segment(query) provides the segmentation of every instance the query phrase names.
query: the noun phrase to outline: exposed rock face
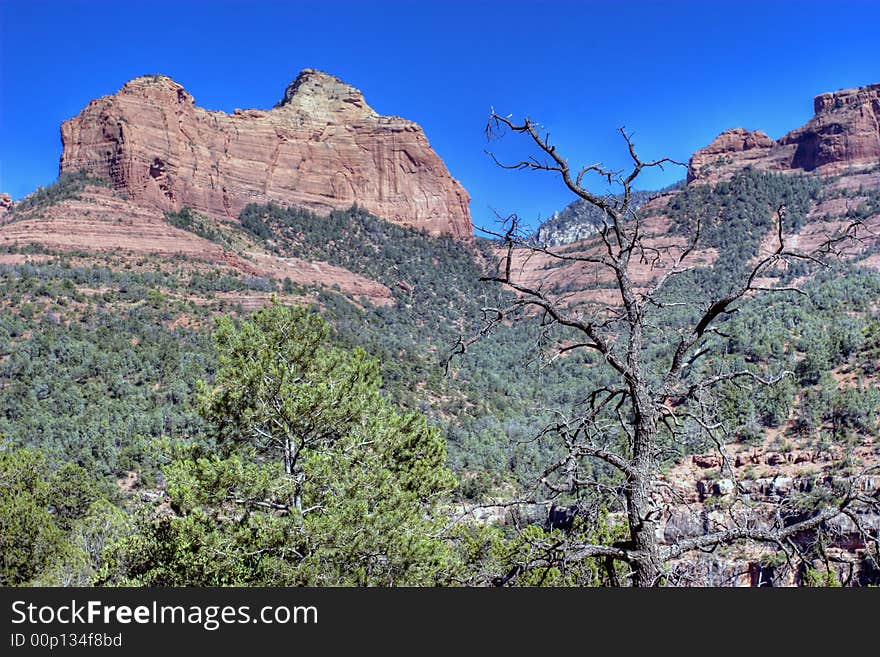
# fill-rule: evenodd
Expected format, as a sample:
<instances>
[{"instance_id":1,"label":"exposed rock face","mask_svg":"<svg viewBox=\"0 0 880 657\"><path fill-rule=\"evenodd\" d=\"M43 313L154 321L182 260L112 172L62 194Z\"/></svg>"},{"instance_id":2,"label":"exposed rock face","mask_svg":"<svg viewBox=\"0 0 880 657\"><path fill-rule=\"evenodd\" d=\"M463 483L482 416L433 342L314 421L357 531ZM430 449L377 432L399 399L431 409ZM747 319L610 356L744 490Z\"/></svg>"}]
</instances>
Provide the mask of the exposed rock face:
<instances>
[{"instance_id":1,"label":"exposed rock face","mask_svg":"<svg viewBox=\"0 0 880 657\"><path fill-rule=\"evenodd\" d=\"M792 167L807 170L824 167L832 172L846 171L849 166L866 163L880 164L880 83L866 87L819 95L814 100L814 117L805 126L782 137L779 142L782 146L793 144L797 147L792 160Z\"/></svg>"},{"instance_id":2,"label":"exposed rock face","mask_svg":"<svg viewBox=\"0 0 880 657\"><path fill-rule=\"evenodd\" d=\"M535 234L534 239L538 244L550 246L560 246L588 238L595 234L605 219L603 213L582 199L578 199L567 206L561 211L557 211L546 221L539 226ZM657 192L633 191L631 205L632 211L637 211L646 203L659 193ZM622 198L618 195L614 198Z\"/></svg>"},{"instance_id":3,"label":"exposed rock face","mask_svg":"<svg viewBox=\"0 0 880 657\"><path fill-rule=\"evenodd\" d=\"M472 234L467 192L453 179L417 124L401 118L381 116L368 105L360 91L325 73L306 69L288 87L281 101L272 110L237 110L231 115L199 108L182 86L166 76L143 76L127 82L118 93L92 101L78 116L63 123L61 130L63 146L60 171L86 170L111 180L117 189L126 191L133 200L165 210L179 211L184 205L213 216L235 217L247 203L271 201L299 205L322 211L358 204L384 219L431 232L468 239Z\"/></svg>"},{"instance_id":4,"label":"exposed rock face","mask_svg":"<svg viewBox=\"0 0 880 657\"><path fill-rule=\"evenodd\" d=\"M4 193L0 193L0 216L11 210L14 204L12 197L8 194Z\"/></svg>"},{"instance_id":5,"label":"exposed rock face","mask_svg":"<svg viewBox=\"0 0 880 657\"><path fill-rule=\"evenodd\" d=\"M817 500L833 491L851 490L867 499L880 488L880 473L855 477L837 467L845 457L857 463L854 472L867 472L876 467L880 458L874 437L868 437L855 446L834 445L826 449L793 450L783 453L773 450L773 440L766 436L762 443L756 445L732 444L726 447L727 464L719 451L691 455L663 475L665 485L657 492L658 506L664 508L662 541L669 546L684 539L738 526L770 531L782 523L794 523L804 518L794 508L813 509ZM755 543L740 543L734 549L714 551L710 556L692 553L673 563L670 581L677 585L794 586L804 583L805 564L795 564L795 570L773 559L776 547ZM831 565L839 582L847 586L874 584L880 581L872 560L870 539L880 528L880 514L869 505L853 505L850 515L837 516L822 524L828 559L812 565L822 572ZM804 532L792 536L792 540L804 553L818 559L814 550L815 534Z\"/></svg>"},{"instance_id":6,"label":"exposed rock face","mask_svg":"<svg viewBox=\"0 0 880 657\"><path fill-rule=\"evenodd\" d=\"M702 154L715 154L733 152L743 152L755 149L770 148L776 143L768 135L760 130L754 131L749 131L742 128L734 128L723 132L708 146L702 150Z\"/></svg>"},{"instance_id":7,"label":"exposed rock face","mask_svg":"<svg viewBox=\"0 0 880 657\"><path fill-rule=\"evenodd\" d=\"M787 134L775 142L761 131L750 132L741 128L725 131L706 147L697 151L691 159L687 182L712 182L727 178L737 171L750 165L758 169L783 171L798 170L834 174L869 169L880 164L880 83L864 87L819 95L814 100L814 116L807 124Z\"/></svg>"},{"instance_id":8,"label":"exposed rock face","mask_svg":"<svg viewBox=\"0 0 880 657\"><path fill-rule=\"evenodd\" d=\"M711 177L712 169L717 168L722 168L735 162L737 167L741 168L757 160L765 160L776 143L762 131L749 131L742 128L734 128L723 132L706 147L695 152L690 161L688 175L688 183L695 179Z\"/></svg>"}]
</instances>

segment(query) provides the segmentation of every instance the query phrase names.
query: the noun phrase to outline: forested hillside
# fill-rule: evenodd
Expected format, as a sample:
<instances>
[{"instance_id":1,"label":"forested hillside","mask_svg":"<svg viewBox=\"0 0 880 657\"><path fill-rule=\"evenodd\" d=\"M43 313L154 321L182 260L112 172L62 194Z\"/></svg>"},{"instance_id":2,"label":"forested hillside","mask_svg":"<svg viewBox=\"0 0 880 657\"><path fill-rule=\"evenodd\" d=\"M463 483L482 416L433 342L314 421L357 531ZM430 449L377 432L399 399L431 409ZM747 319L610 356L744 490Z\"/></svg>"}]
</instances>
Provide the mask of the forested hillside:
<instances>
[{"instance_id":1,"label":"forested hillside","mask_svg":"<svg viewBox=\"0 0 880 657\"><path fill-rule=\"evenodd\" d=\"M556 414L581 402L595 389L612 384L594 356L582 351L562 356L545 350L546 337L539 320L500 325L446 365L459 337L478 334L489 309L512 303L515 295L480 280L498 264L497 244L481 239L472 244L382 221L357 207L327 215L271 204L246 206L235 229L215 226L190 212L166 216L172 225L234 249L238 239L275 257L327 262L390 288L394 302L377 306L335 290L213 267L211 263L165 255L61 251L35 246L7 247L0 257L0 429L2 584L455 583L486 583L486 574L508 568L524 537L505 524L492 536L450 533L439 543L404 544L404 538L374 527L375 550L389 557L362 569L360 554L338 552L340 526L351 530L362 500L306 522L308 529L294 541L289 527L265 507L268 499L285 518L295 513L277 500L296 495L275 488L265 459L224 432L237 396L222 408L209 402L236 377L230 351L211 337L220 321L221 332L275 330L265 317L252 326L254 307L306 306L329 322L315 353L315 381L351 376L367 391L350 424L314 455L313 471L336 491L386 485L389 499L410 500L431 515L398 519L427 538L469 504L508 500L533 486L560 446L538 432ZM864 461L834 461L835 472L878 462L877 434L880 277L872 263L878 244L873 239L829 269L788 267L774 273L780 283L798 283L806 292L744 300L711 337L718 362L766 373L788 368L796 374L768 387L730 384L723 389L717 411L731 445L836 453L839 447ZM844 220L876 220L880 192L842 187L837 179L743 171L728 181L674 191L656 227L674 237L701 216L705 250L718 253L712 263L681 275L672 291L688 290L697 308L722 293L773 232L772 211L785 204L791 233ZM388 477L380 482L352 465L351 479L339 479L333 471L369 433L371 417L383 417L405 453L434 455L395 471L393 454L369 454ZM670 472L688 456L714 447L696 432L690 441L670 444L661 459ZM209 567L210 553L183 547L195 542L252 556L227 562L226 579ZM608 583L591 567L531 583ZM693 319L694 309L657 314L658 329L673 329ZM46 208L79 192L49 190L29 203ZM248 528L231 531L236 500L246 500ZM543 541L560 529L545 528L539 513L530 540ZM669 359L669 345L657 342L648 351L658 365ZM598 466L591 475L613 487L613 473ZM822 210L847 199L845 212L830 216ZM239 409L236 422L253 422L255 410ZM318 506L329 503L317 489L308 493ZM425 477L425 488L413 487L413 477Z\"/></svg>"}]
</instances>

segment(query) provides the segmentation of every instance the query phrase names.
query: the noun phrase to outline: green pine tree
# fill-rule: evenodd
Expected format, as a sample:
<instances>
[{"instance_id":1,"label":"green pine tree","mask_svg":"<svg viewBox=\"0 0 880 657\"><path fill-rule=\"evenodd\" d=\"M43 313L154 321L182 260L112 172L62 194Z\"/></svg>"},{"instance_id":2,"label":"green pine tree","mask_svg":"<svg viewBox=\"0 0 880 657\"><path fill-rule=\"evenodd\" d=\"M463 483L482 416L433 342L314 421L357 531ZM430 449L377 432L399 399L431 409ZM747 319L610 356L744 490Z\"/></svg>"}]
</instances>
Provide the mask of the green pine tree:
<instances>
[{"instance_id":1,"label":"green pine tree","mask_svg":"<svg viewBox=\"0 0 880 657\"><path fill-rule=\"evenodd\" d=\"M437 507L455 483L445 464L445 444L439 432L421 416L397 411L382 395L378 364L360 350L347 351L330 345L330 327L317 315L303 309L272 305L237 324L228 318L221 321L215 335L220 364L214 384L202 388L201 407L213 448L189 446L164 470L174 515L145 519L140 533L118 544L110 580L149 585L420 585L440 583L449 571L449 553Z\"/></svg>"}]
</instances>

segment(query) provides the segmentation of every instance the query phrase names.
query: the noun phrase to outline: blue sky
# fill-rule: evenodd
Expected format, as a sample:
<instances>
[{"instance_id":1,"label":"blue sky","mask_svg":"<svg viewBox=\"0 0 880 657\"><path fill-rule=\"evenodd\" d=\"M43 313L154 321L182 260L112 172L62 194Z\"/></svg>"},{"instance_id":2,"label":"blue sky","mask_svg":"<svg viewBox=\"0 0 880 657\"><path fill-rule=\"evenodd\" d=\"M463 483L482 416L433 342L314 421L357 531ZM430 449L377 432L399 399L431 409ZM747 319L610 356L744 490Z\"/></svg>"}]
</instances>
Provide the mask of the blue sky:
<instances>
[{"instance_id":1,"label":"blue sky","mask_svg":"<svg viewBox=\"0 0 880 657\"><path fill-rule=\"evenodd\" d=\"M93 98L114 92L128 79L146 73L166 73L184 85L202 107L223 110L271 107L301 68L325 69L363 90L369 103L381 113L401 115L421 124L436 151L472 195L471 209L476 225L491 225L495 213L516 213L533 223L572 201L570 193L550 175L497 170L485 153L484 127L489 108L542 121L572 165L601 161L614 168L626 164L626 153L614 130L625 124L644 158L667 156L683 160L727 127L762 129L776 139L812 115L812 97L818 93L880 81L880 1L657 2L530 1L312 2L80 1L0 0L0 188L17 198L56 179L60 149L59 125ZM528 153L525 143L510 137L495 147L501 157L514 158ZM657 188L681 178L679 170L644 177L641 188Z\"/></svg>"}]
</instances>

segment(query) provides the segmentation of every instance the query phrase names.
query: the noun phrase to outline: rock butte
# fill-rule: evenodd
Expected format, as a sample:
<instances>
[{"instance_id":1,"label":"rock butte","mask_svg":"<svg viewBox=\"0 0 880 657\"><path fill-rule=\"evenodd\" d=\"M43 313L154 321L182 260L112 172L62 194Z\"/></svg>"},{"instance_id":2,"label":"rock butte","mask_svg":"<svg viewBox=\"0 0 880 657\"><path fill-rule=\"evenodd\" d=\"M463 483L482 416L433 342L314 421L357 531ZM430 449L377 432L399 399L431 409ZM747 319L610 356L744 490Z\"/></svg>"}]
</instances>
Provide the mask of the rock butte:
<instances>
[{"instance_id":1,"label":"rock butte","mask_svg":"<svg viewBox=\"0 0 880 657\"><path fill-rule=\"evenodd\" d=\"M162 75L142 76L127 82L118 93L91 101L80 114L62 124L61 172L84 170L111 180L116 190L124 190L133 201L176 212L185 206L215 217L236 218L245 204L273 201L323 211L348 208L355 203L386 220L426 231L434 235L446 234L466 240L473 236L466 192L430 146L420 126L406 119L379 115L367 103L359 90L326 73L307 68L288 86L280 102L272 110L237 110L232 114L201 109L179 83Z\"/></svg>"},{"instance_id":2,"label":"rock butte","mask_svg":"<svg viewBox=\"0 0 880 657\"><path fill-rule=\"evenodd\" d=\"M790 170L811 171L832 175L860 171L880 165L880 83L863 87L822 94L814 98L814 117L802 127L792 131L775 141L761 131L750 131L740 128L725 131L706 147L697 151L691 159L687 182L712 182L728 178L736 172L749 165L761 170L786 171Z\"/></svg>"}]
</instances>

